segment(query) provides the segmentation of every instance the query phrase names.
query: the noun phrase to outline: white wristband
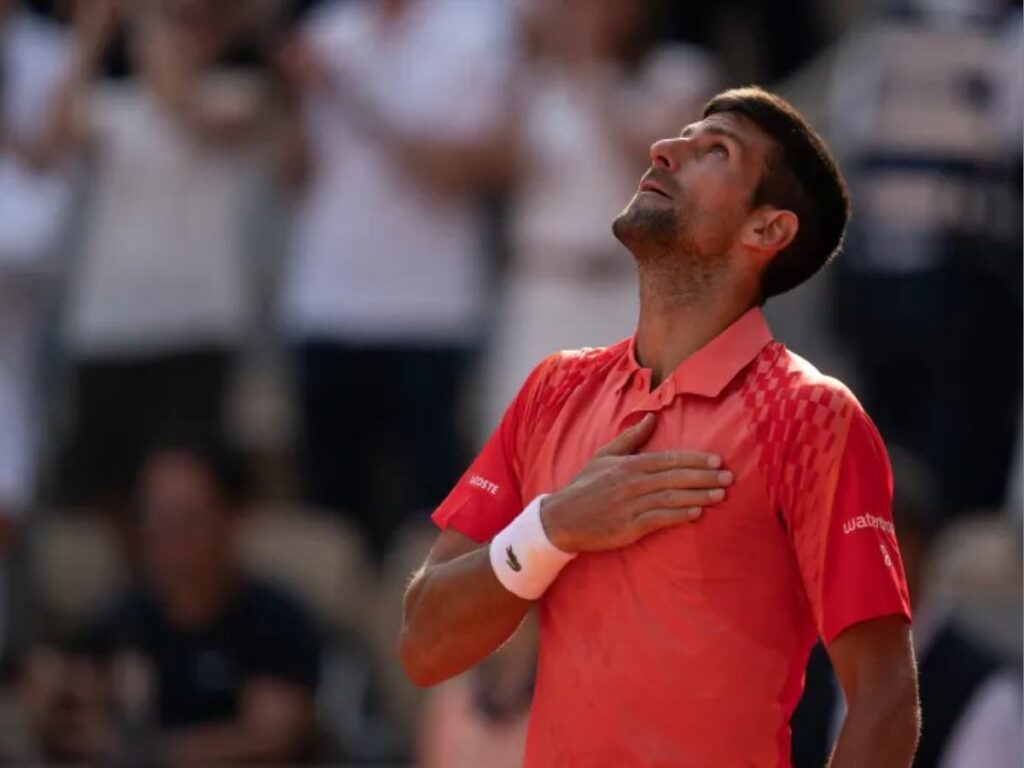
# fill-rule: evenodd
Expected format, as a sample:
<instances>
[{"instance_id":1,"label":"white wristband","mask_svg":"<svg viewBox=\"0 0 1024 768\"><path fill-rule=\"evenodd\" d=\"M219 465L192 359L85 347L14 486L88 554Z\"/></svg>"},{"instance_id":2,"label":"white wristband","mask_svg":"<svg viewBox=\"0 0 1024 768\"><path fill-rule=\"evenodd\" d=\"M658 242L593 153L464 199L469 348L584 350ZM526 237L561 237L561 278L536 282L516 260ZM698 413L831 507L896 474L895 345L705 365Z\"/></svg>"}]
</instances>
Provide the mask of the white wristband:
<instances>
[{"instance_id":1,"label":"white wristband","mask_svg":"<svg viewBox=\"0 0 1024 768\"><path fill-rule=\"evenodd\" d=\"M547 537L540 516L541 503L545 495L540 495L531 502L510 524L495 536L490 545L489 552L491 565L498 579L506 589L524 599L533 600L539 598L555 579L565 565L574 558L575 554L566 553L554 546Z\"/></svg>"}]
</instances>

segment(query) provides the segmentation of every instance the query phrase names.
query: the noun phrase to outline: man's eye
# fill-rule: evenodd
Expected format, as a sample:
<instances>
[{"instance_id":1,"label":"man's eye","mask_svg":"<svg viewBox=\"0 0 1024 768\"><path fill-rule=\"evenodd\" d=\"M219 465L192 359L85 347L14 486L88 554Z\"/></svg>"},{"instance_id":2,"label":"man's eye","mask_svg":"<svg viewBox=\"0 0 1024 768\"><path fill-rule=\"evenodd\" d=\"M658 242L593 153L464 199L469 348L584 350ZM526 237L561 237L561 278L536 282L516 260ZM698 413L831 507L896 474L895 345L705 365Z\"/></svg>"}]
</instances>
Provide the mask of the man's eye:
<instances>
[{"instance_id":1,"label":"man's eye","mask_svg":"<svg viewBox=\"0 0 1024 768\"><path fill-rule=\"evenodd\" d=\"M716 143L709 148L708 152L711 153L717 154L723 158L728 158L729 154L727 147L721 143Z\"/></svg>"}]
</instances>

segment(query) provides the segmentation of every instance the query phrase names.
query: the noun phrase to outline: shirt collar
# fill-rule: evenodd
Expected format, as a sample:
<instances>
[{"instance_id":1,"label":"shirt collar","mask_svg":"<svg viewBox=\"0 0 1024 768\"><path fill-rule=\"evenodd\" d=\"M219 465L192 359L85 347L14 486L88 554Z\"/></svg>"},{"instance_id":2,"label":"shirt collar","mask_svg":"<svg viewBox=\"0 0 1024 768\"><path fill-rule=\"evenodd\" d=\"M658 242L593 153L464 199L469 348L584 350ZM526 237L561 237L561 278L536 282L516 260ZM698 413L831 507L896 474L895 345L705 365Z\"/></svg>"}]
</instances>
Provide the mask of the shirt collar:
<instances>
[{"instance_id":1,"label":"shirt collar","mask_svg":"<svg viewBox=\"0 0 1024 768\"><path fill-rule=\"evenodd\" d=\"M676 393L686 393L709 397L717 397L730 381L772 341L773 337L761 310L755 307L749 310L713 339L683 361L666 380L671 380ZM636 335L630 339L623 368L622 387L641 369L636 356Z\"/></svg>"}]
</instances>

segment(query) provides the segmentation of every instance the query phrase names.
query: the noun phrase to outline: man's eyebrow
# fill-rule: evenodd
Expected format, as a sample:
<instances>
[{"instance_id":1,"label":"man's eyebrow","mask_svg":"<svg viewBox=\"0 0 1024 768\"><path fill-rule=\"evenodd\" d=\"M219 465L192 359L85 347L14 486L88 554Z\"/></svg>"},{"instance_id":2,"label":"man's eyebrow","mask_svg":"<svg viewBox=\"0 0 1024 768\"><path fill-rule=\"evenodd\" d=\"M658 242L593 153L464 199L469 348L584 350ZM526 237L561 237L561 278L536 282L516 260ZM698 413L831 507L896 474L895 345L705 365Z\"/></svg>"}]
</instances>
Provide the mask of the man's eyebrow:
<instances>
[{"instance_id":1,"label":"man's eyebrow","mask_svg":"<svg viewBox=\"0 0 1024 768\"><path fill-rule=\"evenodd\" d=\"M726 137L734 141L741 149L745 149L745 144L741 137L734 131L718 123L707 123L703 124L695 123L686 126L680 133L680 138L688 138L699 130L699 132Z\"/></svg>"}]
</instances>

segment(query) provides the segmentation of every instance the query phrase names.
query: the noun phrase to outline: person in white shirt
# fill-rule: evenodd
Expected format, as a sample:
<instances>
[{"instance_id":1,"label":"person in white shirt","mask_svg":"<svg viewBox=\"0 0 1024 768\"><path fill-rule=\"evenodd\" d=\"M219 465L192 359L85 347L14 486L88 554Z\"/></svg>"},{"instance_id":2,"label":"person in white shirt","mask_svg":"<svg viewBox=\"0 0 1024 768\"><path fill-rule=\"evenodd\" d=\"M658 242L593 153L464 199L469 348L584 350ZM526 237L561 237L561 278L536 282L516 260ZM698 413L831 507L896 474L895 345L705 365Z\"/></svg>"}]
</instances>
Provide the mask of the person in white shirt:
<instances>
[{"instance_id":1,"label":"person in white shirt","mask_svg":"<svg viewBox=\"0 0 1024 768\"><path fill-rule=\"evenodd\" d=\"M16 0L0 0L0 646L5 638L5 556L14 539L18 521L28 512L34 500L40 421L36 365L42 339L42 326L56 266L54 256L63 229L69 192L67 173L48 162L42 147L46 144L48 114L69 52L68 34L58 23L33 12Z\"/></svg>"},{"instance_id":2,"label":"person in white shirt","mask_svg":"<svg viewBox=\"0 0 1024 768\"><path fill-rule=\"evenodd\" d=\"M281 60L300 90L301 130L311 174L298 202L282 300L284 333L296 354L304 449L305 495L312 504L353 514L379 551L401 522L438 504L458 471L457 399L485 318L486 287L480 195L504 174L510 114L507 92L514 58L507 7L498 0L370 0L321 3L305 21ZM395 478L410 478L405 488Z\"/></svg>"},{"instance_id":3,"label":"person in white shirt","mask_svg":"<svg viewBox=\"0 0 1024 768\"><path fill-rule=\"evenodd\" d=\"M73 502L119 504L127 493L140 452L153 437L171 423L185 422L220 434L227 385L235 355L251 324L252 294L245 257L244 214L261 167L261 150L270 111L266 77L260 62L260 30L250 26L252 3L224 4L210 0L173 0L161 3L126 3L119 0L91 0L81 4L76 57L66 80L64 107L58 114L66 151L79 150L87 158L84 221L68 292L63 337L73 365L74 425L65 458L64 482ZM116 79L101 77L102 60L119 27L125 32L132 77Z\"/></svg>"}]
</instances>

